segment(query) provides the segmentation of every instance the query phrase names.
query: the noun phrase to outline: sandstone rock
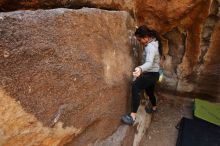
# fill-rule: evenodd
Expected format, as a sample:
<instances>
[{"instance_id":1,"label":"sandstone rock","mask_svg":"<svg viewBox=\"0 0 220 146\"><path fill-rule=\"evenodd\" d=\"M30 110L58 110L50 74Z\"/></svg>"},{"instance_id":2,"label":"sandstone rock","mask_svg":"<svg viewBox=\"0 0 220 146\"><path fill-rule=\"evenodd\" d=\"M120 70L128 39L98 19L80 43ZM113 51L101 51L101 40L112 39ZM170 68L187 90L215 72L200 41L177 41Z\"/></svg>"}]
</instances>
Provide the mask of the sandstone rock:
<instances>
[{"instance_id":1,"label":"sandstone rock","mask_svg":"<svg viewBox=\"0 0 220 146\"><path fill-rule=\"evenodd\" d=\"M146 101L142 103L139 107L137 112L136 119L134 123L135 133L134 137L133 144L132 146L139 146L141 142L142 139L146 133L146 132L150 126L151 121L152 117L152 114L146 113L145 108L147 106L147 102Z\"/></svg>"},{"instance_id":2,"label":"sandstone rock","mask_svg":"<svg viewBox=\"0 0 220 146\"><path fill-rule=\"evenodd\" d=\"M126 12L110 12L90 9L86 9L77 11L62 9L42 11L20 11L12 13L4 13L0 14L0 50L1 54L0 63L0 69L4 71L0 73L1 87L13 98L21 102L22 107L27 111L35 115L37 119L47 126L54 126L58 122L63 122L65 126L73 126L83 128L81 135L74 140L70 145L79 145L83 142L95 143L99 145L111 143L112 135L106 141L101 139L112 133L118 126L118 118L126 111L126 97L128 97L130 72L132 67L131 50L125 49L128 45L128 41L131 37L132 31L129 27L137 25L129 21L131 20ZM8 11L20 9L48 9L58 7L78 8L85 7L93 7L110 10L125 10L133 14L136 20L137 24L146 24L150 27L158 30L163 38L164 46L164 51L167 59L164 64L164 79L160 85L163 90L169 90L173 94L182 94L186 93L190 96L204 98L215 101L220 101L219 68L219 21L220 11L219 13L220 0L186 0L182 1L171 0L167 1L157 0L92 0L83 1L75 0L68 1L64 0L49 1L45 0L15 1L0 0L0 11ZM106 125L112 125L112 127L107 128L103 130ZM0 135L4 135L4 132L0 130ZM97 137L93 137L96 130ZM116 115L116 118L111 118L112 115ZM135 52L141 53L139 49Z\"/></svg>"},{"instance_id":3,"label":"sandstone rock","mask_svg":"<svg viewBox=\"0 0 220 146\"><path fill-rule=\"evenodd\" d=\"M164 76L162 80L162 82L160 86L163 90L174 91L176 91L176 88L178 83L178 79L177 78Z\"/></svg>"},{"instance_id":4,"label":"sandstone rock","mask_svg":"<svg viewBox=\"0 0 220 146\"><path fill-rule=\"evenodd\" d=\"M138 109L135 122L134 122L133 126L125 125L125 124L121 126L110 136L103 140L98 140L94 143L89 144L89 146L139 146L142 139L146 133L146 132L150 126L152 115L153 114L150 114L146 113L145 108L148 103L144 100L142 100L142 102Z\"/></svg>"},{"instance_id":5,"label":"sandstone rock","mask_svg":"<svg viewBox=\"0 0 220 146\"><path fill-rule=\"evenodd\" d=\"M132 131L129 129L133 129L127 125L121 125L117 130L117 131L112 134L112 135L108 137L104 140L98 140L94 143L89 144L88 146L120 146L122 145L124 141L128 141L126 140L128 136L133 134L134 136L134 132L130 132ZM126 146L130 146L128 145L130 144L126 145ZM131 144L129 145L131 146Z\"/></svg>"},{"instance_id":6,"label":"sandstone rock","mask_svg":"<svg viewBox=\"0 0 220 146\"><path fill-rule=\"evenodd\" d=\"M197 86L197 77L200 78L198 75L202 72L199 71L200 66L203 66L206 54L212 42L210 41L219 16L219 0L187 0L181 1L171 0L167 1L155 0L137 0L133 1L117 0L106 0L102 1L98 0L88 1L82 1L76 0L70 1L62 0L58 1L36 0L26 1L20 0L16 2L0 0L0 4L2 11L5 11L21 9L35 9L42 8L47 9L57 7L79 8L84 6L112 10L125 10L131 13L135 17L137 24L145 24L152 28L156 29L163 36L165 56L166 55L172 56L172 61L169 63L165 63L169 66L169 70L165 70L167 77L171 79L172 74L175 81L176 75L180 82L190 86ZM183 93L185 88L181 89L182 85L178 87ZM173 86L172 90L176 90L178 86ZM6 58L10 53L5 52ZM212 97L217 95L211 95L213 93L209 93ZM202 89L197 91L202 92ZM164 84L170 84L165 82L164 82ZM194 93L195 89L191 92ZM190 91L188 90L184 92Z\"/></svg>"},{"instance_id":7,"label":"sandstone rock","mask_svg":"<svg viewBox=\"0 0 220 146\"><path fill-rule=\"evenodd\" d=\"M165 77L173 78L177 77L176 71L173 64L173 57L168 55L166 55L166 59L163 64L164 74L167 76Z\"/></svg>"},{"instance_id":8,"label":"sandstone rock","mask_svg":"<svg viewBox=\"0 0 220 146\"><path fill-rule=\"evenodd\" d=\"M184 57L185 47L185 38L186 38L185 34L181 33L178 29L179 28L175 28L171 31L166 33L164 36L168 41L169 48L168 53L168 55L166 55L166 60L164 64L164 67L166 75L170 77L177 77L177 69L178 65L182 63L183 55ZM167 73L168 72L170 73Z\"/></svg>"},{"instance_id":9,"label":"sandstone rock","mask_svg":"<svg viewBox=\"0 0 220 146\"><path fill-rule=\"evenodd\" d=\"M54 1L46 0L28 0L30 1L22 0L18 0L14 1L10 0L6 1L7 0L0 0L0 11L11 11L21 9L47 9L63 7L69 8L73 8L77 9L83 7L89 7L106 9L113 10L122 10L133 11L134 7L134 1L132 0L52 0Z\"/></svg>"},{"instance_id":10,"label":"sandstone rock","mask_svg":"<svg viewBox=\"0 0 220 146\"><path fill-rule=\"evenodd\" d=\"M133 68L132 57L132 49L129 40L130 31L133 31L133 20L127 12L105 11L85 8L85 9L76 10L62 9L30 11L20 11L5 13L0 13L0 37L1 35L0 44L0 88L13 99L19 101L24 111L34 115L45 127L54 126L58 122L64 123L64 127L71 126L81 129L81 135L77 137L71 145L85 144L106 137L116 130L120 122L120 116L126 112L130 86L131 72ZM12 110L6 110L7 116L13 116ZM0 127L5 126L1 123ZM14 123L17 122L15 117ZM6 119L10 117L2 117ZM21 128L20 133L23 132Z\"/></svg>"},{"instance_id":11,"label":"sandstone rock","mask_svg":"<svg viewBox=\"0 0 220 146\"><path fill-rule=\"evenodd\" d=\"M219 74L217 70L213 70L213 73L209 74L209 69L219 65L216 63L214 65L207 62L212 62L213 56L212 58L210 52L218 52L209 50L217 50L218 45L213 45L217 48L213 48L212 44L216 44L216 37L212 38L217 30L219 18L218 19L219 11L219 1L216 0L212 1L205 1L199 0L195 1L189 0L181 1L169 1L151 0L143 1L141 0L136 2L137 18L139 24L146 24L150 27L159 31L164 39L164 51L167 58L164 64L165 79L164 80L161 87L172 91L178 91L180 93L192 93L188 96L206 98L215 101L219 100L220 95L218 91L219 85L212 82L206 85L200 81L205 79L210 82L214 78L218 82Z\"/></svg>"},{"instance_id":12,"label":"sandstone rock","mask_svg":"<svg viewBox=\"0 0 220 146\"><path fill-rule=\"evenodd\" d=\"M187 80L179 80L177 84L177 89L176 90L181 93L183 92L192 93L194 89L194 87L195 85L191 83L186 81Z\"/></svg>"},{"instance_id":13,"label":"sandstone rock","mask_svg":"<svg viewBox=\"0 0 220 146\"><path fill-rule=\"evenodd\" d=\"M212 34L210 42L211 42L208 47L207 53L204 56L204 63L199 66L202 69L198 69L196 80L197 82L196 88L196 92L202 97L209 100L220 102L220 86L219 82L220 78L220 60L219 56L220 50L219 51L220 43L220 35L219 37L220 31L220 22L219 19L215 26L213 31Z\"/></svg>"},{"instance_id":14,"label":"sandstone rock","mask_svg":"<svg viewBox=\"0 0 220 146\"><path fill-rule=\"evenodd\" d=\"M58 123L54 128L49 128L42 125L42 123L37 120L34 116L30 114L25 112L22 108L19 102L17 102L6 94L1 88L0 91L0 115L1 113L0 120L0 145L3 146L10 146L14 145L19 146L29 145L46 146L52 145L61 146L68 142L70 142L74 137L80 133L80 129L77 129L73 127L70 127L62 128L62 123Z\"/></svg>"},{"instance_id":15,"label":"sandstone rock","mask_svg":"<svg viewBox=\"0 0 220 146\"><path fill-rule=\"evenodd\" d=\"M141 24L146 24L151 27L155 28L161 32L166 32L175 26L180 25L186 24L190 24L195 17L195 19L199 19L201 18L197 17L199 15L191 15L194 13L198 13L197 14L202 12L201 9L195 10L200 6L208 3L208 1L204 2L203 0L187 0L181 1L171 0L167 1L155 0L137 0L136 3L136 7L138 22ZM184 21L183 21L185 17L188 21L189 22ZM188 17L191 16L193 17Z\"/></svg>"}]
</instances>

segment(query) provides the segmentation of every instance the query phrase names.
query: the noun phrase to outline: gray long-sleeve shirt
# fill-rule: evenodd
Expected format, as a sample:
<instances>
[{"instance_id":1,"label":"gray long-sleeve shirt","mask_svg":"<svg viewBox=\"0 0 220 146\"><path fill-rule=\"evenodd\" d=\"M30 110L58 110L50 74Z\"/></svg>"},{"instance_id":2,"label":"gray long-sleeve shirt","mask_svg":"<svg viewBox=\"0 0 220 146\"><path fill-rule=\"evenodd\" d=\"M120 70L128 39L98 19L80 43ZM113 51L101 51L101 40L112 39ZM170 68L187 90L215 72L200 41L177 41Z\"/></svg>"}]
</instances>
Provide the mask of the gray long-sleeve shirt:
<instances>
[{"instance_id":1,"label":"gray long-sleeve shirt","mask_svg":"<svg viewBox=\"0 0 220 146\"><path fill-rule=\"evenodd\" d=\"M144 63L140 66L139 66L142 70L142 72L158 72L160 68L160 57L158 48L159 46L158 41L154 40L153 41L147 44L144 49L142 59L142 63Z\"/></svg>"}]
</instances>

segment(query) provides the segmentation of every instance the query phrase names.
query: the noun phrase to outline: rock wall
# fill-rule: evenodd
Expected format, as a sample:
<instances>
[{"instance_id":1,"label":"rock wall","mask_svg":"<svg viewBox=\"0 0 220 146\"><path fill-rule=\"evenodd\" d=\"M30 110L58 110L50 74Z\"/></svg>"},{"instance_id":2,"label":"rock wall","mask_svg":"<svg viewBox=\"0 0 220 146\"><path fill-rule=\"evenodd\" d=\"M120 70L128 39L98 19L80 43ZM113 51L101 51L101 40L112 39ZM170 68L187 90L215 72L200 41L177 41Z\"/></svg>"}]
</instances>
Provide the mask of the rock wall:
<instances>
[{"instance_id":1,"label":"rock wall","mask_svg":"<svg viewBox=\"0 0 220 146\"><path fill-rule=\"evenodd\" d=\"M48 9L58 7L78 8L85 7L93 7L110 10L126 10L132 15L138 25L145 24L159 31L164 40L164 53L167 57L165 64L165 79L161 87L165 91L171 91L171 93L180 94L187 94L187 96L205 98L215 101L220 101L220 95L218 91L219 85L212 83L206 86L202 85L203 89L200 88L203 78L209 79L210 81L215 80L220 76L215 69L209 76L200 69L206 66L206 54L209 54L209 50L215 40L212 36L215 32L218 24L218 17L219 0L185 0L181 1L171 0L167 1L155 0L137 0L133 1L129 0L128 1L122 0L106 0L100 1L98 0L88 1L69 0L71 1L61 0L52 1L42 0L31 0L27 2L22 0L14 1L10 1L0 0L1 11L8 11L22 9L37 9L41 8ZM218 63L213 66L219 67ZM212 49L217 49L217 46ZM214 87L216 91L213 92ZM210 70L208 66L207 70ZM200 77L202 73L202 77Z\"/></svg>"},{"instance_id":2,"label":"rock wall","mask_svg":"<svg viewBox=\"0 0 220 146\"><path fill-rule=\"evenodd\" d=\"M63 128L63 126L60 122L52 128L44 126L41 122L40 122L32 115L31 114L24 111L20 103L21 102L16 102L13 98L9 96L1 89L0 92L0 115L1 113L0 122L0 145L3 146L10 146L14 145L19 146L26 146L30 145L41 146L61 146L68 142L69 142L76 136L80 133L80 129L77 129L73 127L72 126Z\"/></svg>"},{"instance_id":3,"label":"rock wall","mask_svg":"<svg viewBox=\"0 0 220 146\"><path fill-rule=\"evenodd\" d=\"M219 102L220 101L219 78L220 76L219 71L220 63L216 56L219 51L219 44L217 43L219 23L219 0L187 0L181 1L171 0L167 1L155 0L136 0L136 16L139 24L146 24L150 27L159 31L164 40L164 52L166 59L164 67L165 75L161 88L162 90L171 91L172 94L186 94L191 97L197 97Z\"/></svg>"},{"instance_id":4,"label":"rock wall","mask_svg":"<svg viewBox=\"0 0 220 146\"><path fill-rule=\"evenodd\" d=\"M132 38L135 25L145 24L159 31L163 39L165 60L164 67L164 78L159 90L173 94L186 95L190 97L197 97L220 102L220 82L219 37L220 28L219 15L220 0L137 0L80 0L57 0L53 1L43 0L0 0L0 81L0 90L2 101L0 111L4 122L0 123L0 139L3 145L10 145L20 138L20 145L25 145L31 138L34 145L63 145L69 143L68 145L96 145L120 143L126 145L131 142L121 142L127 136L132 138L127 127L119 127L119 117L127 111L131 74L134 64L132 49L140 54L140 50L135 50L131 45L139 46ZM5 124L9 121L18 121L17 126L13 123ZM10 125L14 125L16 130L10 131ZM59 7L70 8L72 9L53 9ZM90 9L81 7L92 7L100 9ZM18 136L13 140L14 132ZM119 138L118 133L125 133ZM29 133L30 137L23 136ZM52 9L48 10L36 10L38 9ZM32 137L37 136L35 141Z\"/></svg>"},{"instance_id":5,"label":"rock wall","mask_svg":"<svg viewBox=\"0 0 220 146\"><path fill-rule=\"evenodd\" d=\"M208 24L215 25L214 27L208 27L208 29L210 29L212 33L210 33L210 31L203 30L205 36L205 31L210 34L209 35L208 40L205 40L200 44L202 48L201 49L200 62L197 66L196 71L196 78L195 80L197 85L195 87L196 92L202 97L207 99L211 99L215 101L220 101L219 95L220 93L220 81L219 83L220 77L220 59L218 55L220 52L219 48L220 46L219 40L220 36L220 22L218 19L216 23L210 23ZM206 46L203 44L206 42L211 42ZM219 18L219 13L218 16Z\"/></svg>"},{"instance_id":6,"label":"rock wall","mask_svg":"<svg viewBox=\"0 0 220 146\"><path fill-rule=\"evenodd\" d=\"M131 0L52 0L54 1L46 0L4 0L0 0L0 11L12 11L20 9L34 9L32 10L41 9L48 9L62 7L78 9L78 8L87 7L98 8L110 10L126 10L132 12L134 9L135 4L134 6L135 1Z\"/></svg>"},{"instance_id":7,"label":"rock wall","mask_svg":"<svg viewBox=\"0 0 220 146\"><path fill-rule=\"evenodd\" d=\"M74 127L79 130L78 135L69 145L85 145L99 139L105 138L118 128L120 116L126 112L129 93L129 85L131 78L131 72L133 67L132 58L132 51L130 43L130 35L134 28L133 20L127 12L107 11L96 9L83 8L79 10L61 9L29 11L20 11L4 13L0 13L0 33L1 37L0 42L0 87L11 100L3 105L0 112L4 113L1 118L6 120L13 119L13 121L21 120L28 122L23 115L14 116L14 110L5 110L5 108L15 100L19 103L22 108L22 112L28 113L34 115L37 121L41 123L46 127L53 127L57 125L57 122L62 122L64 127ZM27 136L30 132L34 134L38 134L38 129L30 131L23 129L19 129L18 135L25 132ZM3 128L6 123L2 123L0 126L4 136L13 137L14 128L9 135ZM39 145L36 137L36 141L32 139L33 145ZM67 137L69 133L63 135L63 138ZM69 139L61 143L68 143ZM27 137L21 137L26 141ZM52 141L53 137L48 136ZM17 128L20 128L18 123ZM44 144L49 146L51 144Z\"/></svg>"}]
</instances>

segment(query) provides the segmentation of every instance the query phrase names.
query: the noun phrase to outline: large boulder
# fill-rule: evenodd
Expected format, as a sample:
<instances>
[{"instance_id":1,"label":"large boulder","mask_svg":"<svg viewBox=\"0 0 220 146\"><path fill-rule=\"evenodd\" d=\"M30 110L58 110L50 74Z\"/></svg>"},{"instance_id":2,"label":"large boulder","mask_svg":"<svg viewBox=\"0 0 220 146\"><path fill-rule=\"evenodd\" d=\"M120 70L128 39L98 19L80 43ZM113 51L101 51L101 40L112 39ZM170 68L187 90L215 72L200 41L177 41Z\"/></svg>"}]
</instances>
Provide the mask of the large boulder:
<instances>
[{"instance_id":1,"label":"large boulder","mask_svg":"<svg viewBox=\"0 0 220 146\"><path fill-rule=\"evenodd\" d=\"M44 146L62 146L66 143L69 142L76 136L81 132L81 129L73 128L75 127L71 126L63 128L63 124L59 122L53 127L49 127L45 126L31 114L24 111L18 100L17 102L9 96L1 88L0 90L0 115L1 113L0 122L0 145L3 146L10 146L14 145L21 146L33 145Z\"/></svg>"},{"instance_id":2,"label":"large boulder","mask_svg":"<svg viewBox=\"0 0 220 146\"><path fill-rule=\"evenodd\" d=\"M62 122L64 126L70 129L61 136L60 141L57 145L66 143L70 141L74 134L81 134L70 143L76 145L84 145L106 137L112 134L118 127L120 123L120 116L125 113L127 109L130 85L131 73L133 68L132 57L132 50L130 40L134 25L133 20L127 12L119 11L107 11L96 9L83 8L78 10L62 9L27 11L20 11L4 13L0 13L0 81L0 88L2 92L2 96L9 101L1 104L0 112L2 117L5 121L12 120L13 128L7 130L7 122L0 124L1 134L6 137L5 143L7 144L7 138L12 140L12 142L21 142L20 145L25 145L28 137L22 136L23 140L19 140L19 135L31 133L36 136L32 141L33 145L41 143L37 136L39 129L28 131L28 125L23 129L18 130L16 134L18 137L14 138L13 132L20 127L20 123L27 122L27 118L20 114L20 116L14 116L16 110L10 110L11 102L17 102L16 104L22 112L30 114L36 118L35 121L41 123L45 127L57 127L58 122ZM49 134L44 137L50 138ZM20 120L19 124L16 120ZM53 141L53 136L50 141ZM45 145L50 145L45 142Z\"/></svg>"},{"instance_id":3,"label":"large boulder","mask_svg":"<svg viewBox=\"0 0 220 146\"><path fill-rule=\"evenodd\" d=\"M11 11L21 9L47 9L64 7L69 8L73 8L77 9L83 7L89 7L105 9L112 10L126 10L132 12L134 8L134 2L136 1L130 0L52 0L54 1L48 0L15 0L0 0L0 11Z\"/></svg>"},{"instance_id":4,"label":"large boulder","mask_svg":"<svg viewBox=\"0 0 220 146\"><path fill-rule=\"evenodd\" d=\"M220 85L214 84L204 85L202 91L198 88L204 78L209 79L210 75L201 72L205 66L208 68L205 57L207 53L210 54L208 50L212 45L216 39L211 38L214 33L218 24L219 0L184 0L180 1L174 0L165 1L159 0L103 0L104 1L96 0L69 0L71 1L63 0L57 0L53 1L43 0L31 0L27 2L23 0L13 1L0 0L0 5L1 11L8 11L22 9L37 9L41 8L46 9L58 7L78 8L85 7L92 7L110 10L127 10L135 19L136 25L146 24L146 25L159 31L163 39L164 49L164 53L168 58L165 62L165 75L163 83L161 87L165 91L170 91L179 94L185 94L193 97L197 96L207 98L214 101L219 100L220 95L218 91L214 93L211 89L218 87ZM219 75L216 70L213 70L211 79L215 79L219 77ZM211 50L219 48L217 46Z\"/></svg>"}]
</instances>

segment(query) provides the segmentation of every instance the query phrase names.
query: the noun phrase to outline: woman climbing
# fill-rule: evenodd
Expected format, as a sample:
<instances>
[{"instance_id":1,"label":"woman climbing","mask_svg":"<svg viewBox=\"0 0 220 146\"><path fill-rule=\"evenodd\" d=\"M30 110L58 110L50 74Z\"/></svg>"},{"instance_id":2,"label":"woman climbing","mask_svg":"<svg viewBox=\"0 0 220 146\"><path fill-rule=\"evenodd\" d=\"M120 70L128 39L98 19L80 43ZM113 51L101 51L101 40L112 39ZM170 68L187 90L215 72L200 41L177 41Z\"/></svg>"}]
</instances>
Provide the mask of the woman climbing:
<instances>
[{"instance_id":1,"label":"woman climbing","mask_svg":"<svg viewBox=\"0 0 220 146\"><path fill-rule=\"evenodd\" d=\"M138 109L140 102L140 95L139 95L142 90L145 90L146 93L149 97L150 101L152 105L152 108L148 109L146 109L146 112L153 112L157 111L156 98L154 94L155 85L159 78L160 60L161 57L163 52L162 51L162 46L161 39L157 32L154 30L148 28L148 27L144 25L137 28L137 29L135 33L136 38L144 47L142 62L143 64L140 66L136 67L134 73L133 71L133 75L135 79L132 84L132 111L130 114L122 116L122 121L127 124L132 125L134 122L136 117L136 113Z\"/></svg>"}]
</instances>

